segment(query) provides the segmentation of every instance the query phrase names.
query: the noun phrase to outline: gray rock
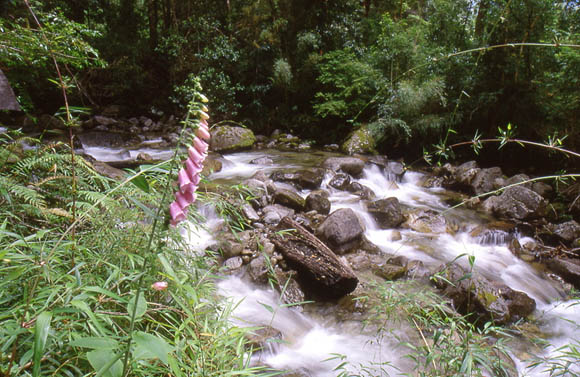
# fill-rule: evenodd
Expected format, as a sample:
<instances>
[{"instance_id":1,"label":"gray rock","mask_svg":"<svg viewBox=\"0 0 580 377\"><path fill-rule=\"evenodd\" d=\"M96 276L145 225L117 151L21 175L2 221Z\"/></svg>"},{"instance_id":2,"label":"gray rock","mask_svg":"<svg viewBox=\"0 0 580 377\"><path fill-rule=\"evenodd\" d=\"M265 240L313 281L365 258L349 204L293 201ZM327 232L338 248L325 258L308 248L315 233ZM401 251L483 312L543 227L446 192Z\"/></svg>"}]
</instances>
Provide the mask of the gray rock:
<instances>
[{"instance_id":1,"label":"gray rock","mask_svg":"<svg viewBox=\"0 0 580 377\"><path fill-rule=\"evenodd\" d=\"M566 222L552 226L551 230L555 236L564 241L569 243L580 237L580 224L573 220L571 220Z\"/></svg>"},{"instance_id":2,"label":"gray rock","mask_svg":"<svg viewBox=\"0 0 580 377\"><path fill-rule=\"evenodd\" d=\"M407 220L404 224L404 226L420 233L438 233L453 232L452 228L444 216L433 210L415 209L407 213Z\"/></svg>"},{"instance_id":3,"label":"gray rock","mask_svg":"<svg viewBox=\"0 0 580 377\"><path fill-rule=\"evenodd\" d=\"M341 147L341 151L349 155L358 154L376 154L375 147L376 142L373 137L371 132L368 126L364 125L350 134L342 145Z\"/></svg>"},{"instance_id":4,"label":"gray rock","mask_svg":"<svg viewBox=\"0 0 580 377\"><path fill-rule=\"evenodd\" d=\"M251 159L250 164L263 165L271 165L273 164L273 160L271 158L264 156L252 160Z\"/></svg>"},{"instance_id":5,"label":"gray rock","mask_svg":"<svg viewBox=\"0 0 580 377\"><path fill-rule=\"evenodd\" d=\"M256 139L255 136L251 130L247 128L223 125L225 126L219 126L211 131L212 138L210 140L210 147L213 151L220 152L229 152L242 150L250 148L254 145Z\"/></svg>"},{"instance_id":6,"label":"gray rock","mask_svg":"<svg viewBox=\"0 0 580 377\"><path fill-rule=\"evenodd\" d=\"M476 161L469 161L459 166L455 169L455 173L454 177L457 182L461 185L470 186L472 181L481 169L477 165Z\"/></svg>"},{"instance_id":7,"label":"gray rock","mask_svg":"<svg viewBox=\"0 0 580 377\"><path fill-rule=\"evenodd\" d=\"M243 264L243 258L239 256L234 256L236 257L228 258L223 264L225 268L226 266L227 272L232 272L241 268Z\"/></svg>"},{"instance_id":8,"label":"gray rock","mask_svg":"<svg viewBox=\"0 0 580 377\"><path fill-rule=\"evenodd\" d=\"M354 157L330 157L325 160L322 167L329 169L335 172L341 171L356 177L360 175L364 168L364 161L358 158Z\"/></svg>"},{"instance_id":9,"label":"gray rock","mask_svg":"<svg viewBox=\"0 0 580 377\"><path fill-rule=\"evenodd\" d=\"M344 173L338 173L330 180L329 185L330 186L334 188L339 190L346 191L348 190L351 184L351 179L349 175Z\"/></svg>"},{"instance_id":10,"label":"gray rock","mask_svg":"<svg viewBox=\"0 0 580 377\"><path fill-rule=\"evenodd\" d=\"M520 185L529 189L532 189L532 182L527 182L525 181L529 181L530 177L528 175L524 174L518 174L509 178L504 181L504 186L513 185L520 183L522 184ZM522 182L526 182L527 183L522 183Z\"/></svg>"},{"instance_id":11,"label":"gray rock","mask_svg":"<svg viewBox=\"0 0 580 377\"><path fill-rule=\"evenodd\" d=\"M399 162L395 161L389 161L386 166L384 171L387 176L388 180L395 182L401 182L403 176L405 172L405 168L403 164Z\"/></svg>"},{"instance_id":12,"label":"gray rock","mask_svg":"<svg viewBox=\"0 0 580 377\"><path fill-rule=\"evenodd\" d=\"M351 208L344 208L333 212L328 217L317 229L317 234L332 250L338 254L343 254L359 246L361 242L365 229L364 225L356 213Z\"/></svg>"},{"instance_id":13,"label":"gray rock","mask_svg":"<svg viewBox=\"0 0 580 377\"><path fill-rule=\"evenodd\" d=\"M300 195L295 192L289 190L283 189L277 189L273 195L273 199L275 203L291 208L297 211L303 211L305 207L305 200Z\"/></svg>"},{"instance_id":14,"label":"gray rock","mask_svg":"<svg viewBox=\"0 0 580 377\"><path fill-rule=\"evenodd\" d=\"M527 188L520 186L514 186L506 189L500 196L488 198L483 204L484 209L488 210L501 217L522 220L527 220L545 216L547 208L547 202L542 196Z\"/></svg>"},{"instance_id":15,"label":"gray rock","mask_svg":"<svg viewBox=\"0 0 580 377\"><path fill-rule=\"evenodd\" d=\"M295 212L291 209L278 204L270 205L263 208L263 212L264 214L263 219L266 224L273 225L278 224L282 218L288 216L292 216Z\"/></svg>"},{"instance_id":16,"label":"gray rock","mask_svg":"<svg viewBox=\"0 0 580 377\"><path fill-rule=\"evenodd\" d=\"M534 300L524 293L513 289L501 283L491 281L472 271L471 278L467 278L467 270L456 264L448 265L443 265L438 273L434 275L432 280L437 287L443 290L444 294L452 300L455 308L463 314L473 313L477 316L474 320L492 321L498 324L505 324L527 316L535 310L536 304Z\"/></svg>"},{"instance_id":17,"label":"gray rock","mask_svg":"<svg viewBox=\"0 0 580 377\"><path fill-rule=\"evenodd\" d=\"M94 121L95 121L96 125L100 125L108 127L117 123L117 120L113 118L111 118L104 116L98 116L98 115L93 117Z\"/></svg>"},{"instance_id":18,"label":"gray rock","mask_svg":"<svg viewBox=\"0 0 580 377\"><path fill-rule=\"evenodd\" d=\"M373 273L377 276L390 281L396 280L404 276L407 271L406 267L396 265L392 264L385 263L383 264L379 264L373 267Z\"/></svg>"},{"instance_id":19,"label":"gray rock","mask_svg":"<svg viewBox=\"0 0 580 377\"><path fill-rule=\"evenodd\" d=\"M501 168L497 167L493 167L487 169L471 170L476 172L475 176L471 180L470 185L474 194L479 195L490 192L494 191L496 188L495 183L496 179L504 177ZM468 179L469 174L466 174L465 179Z\"/></svg>"},{"instance_id":20,"label":"gray rock","mask_svg":"<svg viewBox=\"0 0 580 377\"><path fill-rule=\"evenodd\" d=\"M251 261L249 265L248 272L253 282L260 284L267 283L268 279L268 272L269 274L268 264L265 257L263 255L259 255L259 256Z\"/></svg>"},{"instance_id":21,"label":"gray rock","mask_svg":"<svg viewBox=\"0 0 580 377\"><path fill-rule=\"evenodd\" d=\"M242 213L246 219L247 219L251 222L256 222L260 220L259 216L254 209L250 204L247 203L242 206Z\"/></svg>"},{"instance_id":22,"label":"gray rock","mask_svg":"<svg viewBox=\"0 0 580 377\"><path fill-rule=\"evenodd\" d=\"M293 184L297 186L302 189L318 189L320 186L324 177L324 170L317 168L313 168L309 169L306 169L293 172L275 172L271 175L271 179L275 181L288 183Z\"/></svg>"},{"instance_id":23,"label":"gray rock","mask_svg":"<svg viewBox=\"0 0 580 377\"><path fill-rule=\"evenodd\" d=\"M378 223L380 227L384 229L393 228L398 226L406 220L402 212L400 204L397 198L391 197L392 198L381 199L368 204L367 207L368 211Z\"/></svg>"},{"instance_id":24,"label":"gray rock","mask_svg":"<svg viewBox=\"0 0 580 377\"><path fill-rule=\"evenodd\" d=\"M567 282L575 286L575 288L580 289L580 259L575 259L560 257L556 257L548 263L549 268L554 272L560 276Z\"/></svg>"},{"instance_id":25,"label":"gray rock","mask_svg":"<svg viewBox=\"0 0 580 377\"><path fill-rule=\"evenodd\" d=\"M324 190L315 190L308 195L306 199L306 211L315 211L320 214L326 215L330 212L331 204L329 200L329 193Z\"/></svg>"}]
</instances>

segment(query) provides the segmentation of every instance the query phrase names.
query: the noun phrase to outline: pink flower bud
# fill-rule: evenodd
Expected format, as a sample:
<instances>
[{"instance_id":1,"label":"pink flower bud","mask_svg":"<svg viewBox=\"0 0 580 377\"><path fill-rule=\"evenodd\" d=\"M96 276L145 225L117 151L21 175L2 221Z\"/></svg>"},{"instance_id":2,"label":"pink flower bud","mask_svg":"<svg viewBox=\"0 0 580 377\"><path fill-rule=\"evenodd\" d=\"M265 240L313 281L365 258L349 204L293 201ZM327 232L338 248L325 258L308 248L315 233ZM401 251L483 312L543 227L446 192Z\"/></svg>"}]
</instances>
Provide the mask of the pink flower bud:
<instances>
[{"instance_id":1,"label":"pink flower bud","mask_svg":"<svg viewBox=\"0 0 580 377\"><path fill-rule=\"evenodd\" d=\"M159 281L152 284L151 287L152 289L158 291L162 291L168 288L168 283L163 281Z\"/></svg>"},{"instance_id":2,"label":"pink flower bud","mask_svg":"<svg viewBox=\"0 0 580 377\"><path fill-rule=\"evenodd\" d=\"M195 135L202 139L206 140L206 141L210 139L210 134L207 129L206 129L203 127L198 127L195 131Z\"/></svg>"},{"instance_id":3,"label":"pink flower bud","mask_svg":"<svg viewBox=\"0 0 580 377\"><path fill-rule=\"evenodd\" d=\"M195 137L197 138L194 138L193 143L194 148L201 154L205 154L206 153L208 148L208 144L199 138Z\"/></svg>"},{"instance_id":4,"label":"pink flower bud","mask_svg":"<svg viewBox=\"0 0 580 377\"><path fill-rule=\"evenodd\" d=\"M203 119L201 119L199 123L204 126L205 126L205 128L209 129L208 123L207 120Z\"/></svg>"}]
</instances>

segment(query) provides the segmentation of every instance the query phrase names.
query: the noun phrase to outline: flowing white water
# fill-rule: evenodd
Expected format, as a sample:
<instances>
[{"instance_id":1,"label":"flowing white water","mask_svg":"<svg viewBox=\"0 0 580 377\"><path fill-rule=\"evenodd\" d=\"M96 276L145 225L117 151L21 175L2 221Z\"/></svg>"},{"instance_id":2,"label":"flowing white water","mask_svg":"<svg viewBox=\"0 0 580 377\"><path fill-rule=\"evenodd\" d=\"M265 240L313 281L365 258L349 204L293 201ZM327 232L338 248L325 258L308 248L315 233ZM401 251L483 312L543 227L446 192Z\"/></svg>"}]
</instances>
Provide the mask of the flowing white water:
<instances>
[{"instance_id":1,"label":"flowing white water","mask_svg":"<svg viewBox=\"0 0 580 377\"><path fill-rule=\"evenodd\" d=\"M562 353L558 348L580 338L580 305L576 306L561 301L563 296L562 288L539 271L512 254L501 236L496 238L494 244L482 244L481 240L471 236L468 232L487 221L475 212L463 209L456 209L443 213L447 220L458 224L459 231L455 234L443 233L423 233L405 229L398 230L400 237L393 237L394 230L381 230L366 210L365 204L358 196L328 187L329 176L323 180L323 188L329 191L333 211L340 208L351 208L358 213L367 227L366 236L387 255L402 255L409 259L421 260L426 266L437 266L465 254L475 256L475 269L488 279L501 282L514 289L525 292L537 302L536 316L551 345L538 355L544 357L555 357ZM369 334L344 332L346 328L319 322L290 308L281 307L277 295L272 291L252 286L236 277L229 277L219 284L220 292L239 304L234 312L239 324L250 326L270 326L280 331L282 336L282 344L258 355L259 362L277 368L299 371L311 376L335 376L340 372L332 370L341 362L336 355L345 355L351 366L389 361L400 370L388 368L389 375L412 371L402 357L403 350L395 348L395 344L375 339ZM378 198L396 197L405 207L439 211L446 211L450 208L444 203L444 191L440 189L428 189L421 187L421 173L407 171L401 182L395 183L375 165L365 168L363 175L358 182L372 189ZM249 162L264 155L263 151L227 155L221 172L213 174L210 179L240 181L251 176L259 170L271 171L316 166L323 160L320 156L301 162L299 155L279 153L268 155L274 164L261 166ZM545 363L533 369L528 368L529 362L515 357L520 376L541 377L550 376ZM365 375L372 376L384 375L376 370ZM459 258L458 261L468 267L467 258ZM203 244L199 239L194 238L191 242ZM309 191L302 191L301 195L306 196ZM200 238L207 240L209 233Z\"/></svg>"}]
</instances>

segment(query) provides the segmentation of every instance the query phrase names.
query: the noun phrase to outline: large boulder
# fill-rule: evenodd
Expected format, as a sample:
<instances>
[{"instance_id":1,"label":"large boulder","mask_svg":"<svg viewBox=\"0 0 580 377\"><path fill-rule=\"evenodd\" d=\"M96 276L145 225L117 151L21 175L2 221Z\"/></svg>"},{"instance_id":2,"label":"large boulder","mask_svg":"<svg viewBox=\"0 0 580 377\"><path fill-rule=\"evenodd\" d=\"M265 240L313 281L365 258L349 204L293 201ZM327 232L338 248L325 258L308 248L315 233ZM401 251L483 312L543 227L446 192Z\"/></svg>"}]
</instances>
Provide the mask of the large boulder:
<instances>
[{"instance_id":1,"label":"large boulder","mask_svg":"<svg viewBox=\"0 0 580 377\"><path fill-rule=\"evenodd\" d=\"M366 206L368 211L378 223L380 227L385 229L397 227L404 222L405 218L402 212L398 198L392 197L391 198L381 199L370 203Z\"/></svg>"},{"instance_id":2,"label":"large boulder","mask_svg":"<svg viewBox=\"0 0 580 377\"><path fill-rule=\"evenodd\" d=\"M501 195L488 198L483 204L483 208L503 218L511 218L521 220L527 220L545 216L547 208L547 202L542 196L531 190L525 187L519 186L515 186L506 189Z\"/></svg>"},{"instance_id":3,"label":"large boulder","mask_svg":"<svg viewBox=\"0 0 580 377\"><path fill-rule=\"evenodd\" d=\"M212 138L210 140L210 147L213 151L220 152L227 152L243 150L250 148L254 145L256 138L253 132L249 129L241 127L223 125L216 127L211 131Z\"/></svg>"},{"instance_id":4,"label":"large boulder","mask_svg":"<svg viewBox=\"0 0 580 377\"><path fill-rule=\"evenodd\" d=\"M474 179L481 169L477 165L476 161L468 161L457 167L454 172L454 178L458 184L465 187L469 187Z\"/></svg>"},{"instance_id":5,"label":"large boulder","mask_svg":"<svg viewBox=\"0 0 580 377\"><path fill-rule=\"evenodd\" d=\"M262 213L263 211L263 220L266 224L271 225L277 225L285 216L291 216L296 212L292 209L278 204L273 205L269 205L263 208Z\"/></svg>"},{"instance_id":6,"label":"large boulder","mask_svg":"<svg viewBox=\"0 0 580 377\"><path fill-rule=\"evenodd\" d=\"M540 231L540 235L542 239L546 242L551 242L558 243L562 242L569 245L576 239L580 238L580 224L573 220L572 220L558 224L548 224Z\"/></svg>"},{"instance_id":7,"label":"large boulder","mask_svg":"<svg viewBox=\"0 0 580 377\"><path fill-rule=\"evenodd\" d=\"M358 215L351 208L344 208L335 211L329 215L327 219L317 228L317 236L325 242L332 250L338 254L343 254L354 249L360 245L363 239L363 235L365 231L365 227Z\"/></svg>"},{"instance_id":8,"label":"large boulder","mask_svg":"<svg viewBox=\"0 0 580 377\"><path fill-rule=\"evenodd\" d=\"M322 166L335 172L341 171L356 177L362 173L365 164L363 160L355 157L330 157L325 160Z\"/></svg>"},{"instance_id":9,"label":"large boulder","mask_svg":"<svg viewBox=\"0 0 580 377\"><path fill-rule=\"evenodd\" d=\"M535 301L526 294L512 289L504 284L488 280L484 277L472 271L471 277L464 268L456 264L442 266L439 272L433 276L432 280L437 288L441 289L445 295L452 300L455 308L463 314L473 313L477 317L472 320L484 322L492 321L499 325L515 321L532 313L535 309L536 305Z\"/></svg>"},{"instance_id":10,"label":"large boulder","mask_svg":"<svg viewBox=\"0 0 580 377\"><path fill-rule=\"evenodd\" d=\"M376 143L369 128L365 125L354 131L350 134L344 142L341 147L341 151L345 153L350 155L357 154L376 154L375 145Z\"/></svg>"},{"instance_id":11,"label":"large boulder","mask_svg":"<svg viewBox=\"0 0 580 377\"><path fill-rule=\"evenodd\" d=\"M336 189L340 190L345 191L349 190L351 183L351 178L348 174L342 173L338 173L332 178L328 184L330 186Z\"/></svg>"}]
</instances>

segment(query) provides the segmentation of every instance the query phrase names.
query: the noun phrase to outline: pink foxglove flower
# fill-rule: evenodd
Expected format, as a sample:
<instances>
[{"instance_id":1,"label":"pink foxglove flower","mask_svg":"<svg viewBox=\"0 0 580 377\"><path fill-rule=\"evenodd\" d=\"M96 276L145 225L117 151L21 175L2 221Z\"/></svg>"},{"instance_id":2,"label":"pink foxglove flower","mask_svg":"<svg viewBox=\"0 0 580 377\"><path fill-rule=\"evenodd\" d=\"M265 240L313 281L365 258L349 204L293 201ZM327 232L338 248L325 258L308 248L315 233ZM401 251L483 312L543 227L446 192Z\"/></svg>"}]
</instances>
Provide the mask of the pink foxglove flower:
<instances>
[{"instance_id":1,"label":"pink foxglove flower","mask_svg":"<svg viewBox=\"0 0 580 377\"><path fill-rule=\"evenodd\" d=\"M200 181L200 174L203 169L203 163L208 149L208 145L206 141L210 139L210 135L207 120L209 117L206 112L208 110L204 108L199 114L201 119L197 128L191 145L188 149L188 158L184 161L184 166L178 173L178 178L179 190L175 195L175 200L170 205L169 210L171 218L170 223L174 226L186 219L187 211L187 207L193 203L197 197L195 192ZM156 290L163 290L167 288L167 282L157 282L151 287Z\"/></svg>"},{"instance_id":2,"label":"pink foxglove flower","mask_svg":"<svg viewBox=\"0 0 580 377\"><path fill-rule=\"evenodd\" d=\"M196 137L195 139L194 137L193 144L194 148L201 154L205 154L206 153L208 148L208 144L202 140Z\"/></svg>"},{"instance_id":3,"label":"pink foxglove flower","mask_svg":"<svg viewBox=\"0 0 580 377\"><path fill-rule=\"evenodd\" d=\"M162 291L168 288L168 283L164 281L160 281L152 284L151 288L157 291Z\"/></svg>"}]
</instances>

